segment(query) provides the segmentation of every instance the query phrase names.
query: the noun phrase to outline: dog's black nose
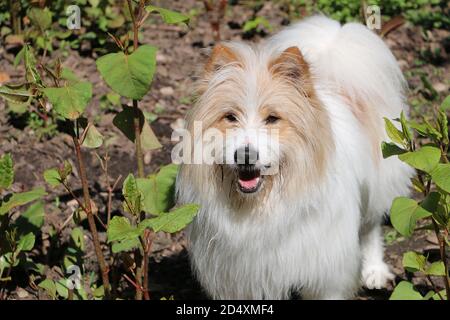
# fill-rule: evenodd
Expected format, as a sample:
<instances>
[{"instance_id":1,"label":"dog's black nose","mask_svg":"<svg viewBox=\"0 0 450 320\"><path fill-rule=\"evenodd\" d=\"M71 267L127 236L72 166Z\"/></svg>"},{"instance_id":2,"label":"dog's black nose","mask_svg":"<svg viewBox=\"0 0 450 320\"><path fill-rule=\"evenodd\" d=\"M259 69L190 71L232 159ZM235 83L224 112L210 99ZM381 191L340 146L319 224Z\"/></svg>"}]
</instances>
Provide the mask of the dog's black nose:
<instances>
[{"instance_id":1,"label":"dog's black nose","mask_svg":"<svg viewBox=\"0 0 450 320\"><path fill-rule=\"evenodd\" d=\"M239 165L255 165L258 160L259 160L259 156L258 151L249 145L244 146L246 147L241 147L236 150L234 156L235 163Z\"/></svg>"}]
</instances>

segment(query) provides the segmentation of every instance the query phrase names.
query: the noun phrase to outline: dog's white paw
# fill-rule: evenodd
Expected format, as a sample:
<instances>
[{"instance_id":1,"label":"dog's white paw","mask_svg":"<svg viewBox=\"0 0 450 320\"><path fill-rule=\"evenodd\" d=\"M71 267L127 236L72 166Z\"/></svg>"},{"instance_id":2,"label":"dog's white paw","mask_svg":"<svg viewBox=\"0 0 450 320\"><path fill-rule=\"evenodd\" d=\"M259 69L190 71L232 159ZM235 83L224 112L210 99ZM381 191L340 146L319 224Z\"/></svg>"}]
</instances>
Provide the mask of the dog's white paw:
<instances>
[{"instance_id":1,"label":"dog's white paw","mask_svg":"<svg viewBox=\"0 0 450 320\"><path fill-rule=\"evenodd\" d=\"M363 283L368 289L380 289L386 287L388 281L394 280L395 276L389 269L388 265L383 262L380 263L372 264L363 267L362 273L362 277Z\"/></svg>"}]
</instances>

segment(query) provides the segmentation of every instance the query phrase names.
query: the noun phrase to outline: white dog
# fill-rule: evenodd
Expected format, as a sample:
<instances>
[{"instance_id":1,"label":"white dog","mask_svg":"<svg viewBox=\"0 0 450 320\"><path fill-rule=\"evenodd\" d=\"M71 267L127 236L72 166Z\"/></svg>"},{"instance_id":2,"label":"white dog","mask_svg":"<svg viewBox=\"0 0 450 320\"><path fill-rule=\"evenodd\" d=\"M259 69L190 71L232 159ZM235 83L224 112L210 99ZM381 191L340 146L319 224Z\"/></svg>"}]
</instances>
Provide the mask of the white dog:
<instances>
[{"instance_id":1,"label":"white dog","mask_svg":"<svg viewBox=\"0 0 450 320\"><path fill-rule=\"evenodd\" d=\"M200 282L213 299L287 299L294 290L306 299L338 299L351 298L362 284L369 288L382 288L393 276L383 259L383 246L380 224L394 197L408 194L412 170L394 157L383 160L380 147L381 142L388 139L384 130L383 116L392 119L408 111L403 94L405 82L394 57L380 38L361 24L351 23L342 26L337 22L322 16L314 16L285 29L261 45L251 46L241 43L222 43L214 48L199 87L199 100L187 117L187 129L195 135L192 151L201 143L209 145L203 136L207 130L213 129L224 134L224 147L213 156L219 160L211 164L182 164L177 180L178 203L197 203L202 207L189 229L191 262ZM201 134L194 134L194 125L197 120L203 126Z\"/></svg>"}]
</instances>

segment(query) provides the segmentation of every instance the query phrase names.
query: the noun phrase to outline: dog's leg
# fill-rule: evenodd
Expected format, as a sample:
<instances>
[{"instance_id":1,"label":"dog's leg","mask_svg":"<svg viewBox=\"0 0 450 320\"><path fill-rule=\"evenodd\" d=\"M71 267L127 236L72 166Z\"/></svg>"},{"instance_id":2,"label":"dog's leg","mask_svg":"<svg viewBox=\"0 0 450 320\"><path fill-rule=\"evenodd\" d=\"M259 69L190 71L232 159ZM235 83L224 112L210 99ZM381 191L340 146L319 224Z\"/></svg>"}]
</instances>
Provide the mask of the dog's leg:
<instances>
[{"instance_id":1,"label":"dog's leg","mask_svg":"<svg viewBox=\"0 0 450 320\"><path fill-rule=\"evenodd\" d=\"M383 252L384 254L383 241L381 235L381 226L378 224L374 224L366 233L362 235L361 240L362 255L363 259L362 264L362 277L363 285L370 289L380 289L386 286L387 282L394 279L395 276L391 272L387 264L383 260Z\"/></svg>"},{"instance_id":2,"label":"dog's leg","mask_svg":"<svg viewBox=\"0 0 450 320\"><path fill-rule=\"evenodd\" d=\"M329 258L332 263L323 263L314 271L318 276L307 286L302 286L300 293L302 299L311 300L343 300L353 298L360 285L361 255L361 251L360 246L357 240L357 235L343 239L341 242L337 241L334 246L332 245L327 249L328 253L332 252L333 256L324 257L324 261ZM346 236L353 233L349 229Z\"/></svg>"}]
</instances>

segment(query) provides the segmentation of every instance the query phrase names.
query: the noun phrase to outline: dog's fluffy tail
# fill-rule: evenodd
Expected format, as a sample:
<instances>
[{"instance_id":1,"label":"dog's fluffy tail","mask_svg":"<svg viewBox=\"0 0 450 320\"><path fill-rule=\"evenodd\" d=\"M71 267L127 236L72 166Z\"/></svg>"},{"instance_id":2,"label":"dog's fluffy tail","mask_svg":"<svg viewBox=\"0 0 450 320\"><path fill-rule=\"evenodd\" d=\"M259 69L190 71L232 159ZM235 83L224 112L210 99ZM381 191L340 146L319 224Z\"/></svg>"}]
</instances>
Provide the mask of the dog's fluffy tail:
<instances>
[{"instance_id":1,"label":"dog's fluffy tail","mask_svg":"<svg viewBox=\"0 0 450 320\"><path fill-rule=\"evenodd\" d=\"M326 84L346 94L349 98L369 103L376 108L380 116L391 118L397 118L401 111L407 111L403 93L406 87L402 73L392 53L381 39L373 32L360 23L349 23L342 26L337 22L323 16L313 16L296 24L275 36L270 43L281 50L285 47L298 46L311 66L312 74L320 79L317 83Z\"/></svg>"}]
</instances>

